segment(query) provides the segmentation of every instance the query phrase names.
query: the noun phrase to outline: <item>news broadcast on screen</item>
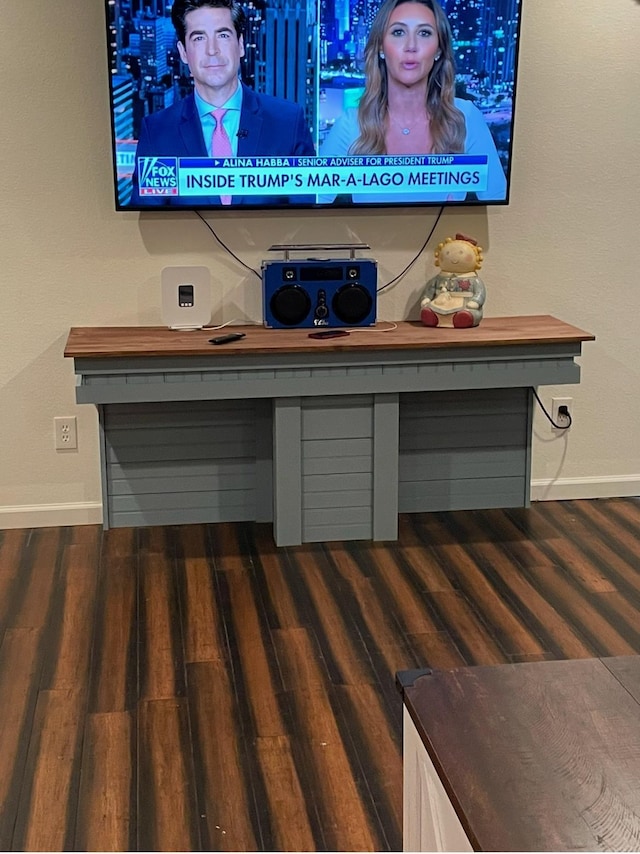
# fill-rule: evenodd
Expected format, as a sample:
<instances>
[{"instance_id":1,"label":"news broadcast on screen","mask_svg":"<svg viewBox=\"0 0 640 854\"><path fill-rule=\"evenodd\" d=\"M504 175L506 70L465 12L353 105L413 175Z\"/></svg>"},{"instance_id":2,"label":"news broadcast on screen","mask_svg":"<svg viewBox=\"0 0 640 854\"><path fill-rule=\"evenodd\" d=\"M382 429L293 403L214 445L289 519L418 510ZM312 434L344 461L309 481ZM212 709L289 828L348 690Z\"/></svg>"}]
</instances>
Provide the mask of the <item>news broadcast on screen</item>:
<instances>
[{"instance_id":1,"label":"news broadcast on screen","mask_svg":"<svg viewBox=\"0 0 640 854\"><path fill-rule=\"evenodd\" d=\"M334 208L460 204L507 204L512 155L521 0L347 0L243 2L224 0L107 0L106 9L116 206L120 210L175 208Z\"/></svg>"}]
</instances>

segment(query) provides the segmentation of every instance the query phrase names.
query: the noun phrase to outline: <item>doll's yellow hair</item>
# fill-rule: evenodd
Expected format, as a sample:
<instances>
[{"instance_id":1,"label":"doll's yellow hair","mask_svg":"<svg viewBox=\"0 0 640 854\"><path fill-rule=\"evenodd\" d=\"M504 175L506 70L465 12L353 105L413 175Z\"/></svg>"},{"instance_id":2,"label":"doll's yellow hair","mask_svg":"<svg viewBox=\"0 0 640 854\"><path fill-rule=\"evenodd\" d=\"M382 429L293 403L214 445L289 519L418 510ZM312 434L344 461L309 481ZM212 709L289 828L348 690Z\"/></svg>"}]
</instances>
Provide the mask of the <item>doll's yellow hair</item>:
<instances>
[{"instance_id":1,"label":"doll's yellow hair","mask_svg":"<svg viewBox=\"0 0 640 854\"><path fill-rule=\"evenodd\" d=\"M457 240L461 240L470 244L474 251L476 257L476 261L474 271L481 268L483 260L483 250L474 239L458 234L454 237L448 237L442 242L438 246L434 253L435 261L435 266L440 266L440 254L443 248L448 244Z\"/></svg>"}]
</instances>

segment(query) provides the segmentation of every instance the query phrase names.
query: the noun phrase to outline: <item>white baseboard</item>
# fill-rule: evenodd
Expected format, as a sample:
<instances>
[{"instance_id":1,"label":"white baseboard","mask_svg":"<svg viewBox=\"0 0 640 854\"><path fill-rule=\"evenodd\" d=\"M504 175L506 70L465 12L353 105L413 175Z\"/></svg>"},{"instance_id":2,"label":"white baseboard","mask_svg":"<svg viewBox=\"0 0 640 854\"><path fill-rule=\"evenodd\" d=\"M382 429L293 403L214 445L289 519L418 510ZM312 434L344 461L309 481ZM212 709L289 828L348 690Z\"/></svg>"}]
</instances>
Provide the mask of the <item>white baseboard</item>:
<instances>
[{"instance_id":1,"label":"white baseboard","mask_svg":"<svg viewBox=\"0 0 640 854\"><path fill-rule=\"evenodd\" d=\"M623 497L635 497L640 496L640 475L630 475L628 476L572 478L541 480L543 479L531 480L531 501L572 500Z\"/></svg>"},{"instance_id":2,"label":"white baseboard","mask_svg":"<svg viewBox=\"0 0 640 854\"><path fill-rule=\"evenodd\" d=\"M552 479L547 480L541 479L533 480L531 484L531 501L573 500L621 497L640 497L640 475L629 476ZM102 524L102 503L81 503L11 506L0 507L0 530L9 529L97 524Z\"/></svg>"},{"instance_id":3,"label":"white baseboard","mask_svg":"<svg viewBox=\"0 0 640 854\"><path fill-rule=\"evenodd\" d=\"M11 506L0 507L0 530L5 529L70 526L102 523L102 506L100 502L94 503L77 503Z\"/></svg>"}]
</instances>

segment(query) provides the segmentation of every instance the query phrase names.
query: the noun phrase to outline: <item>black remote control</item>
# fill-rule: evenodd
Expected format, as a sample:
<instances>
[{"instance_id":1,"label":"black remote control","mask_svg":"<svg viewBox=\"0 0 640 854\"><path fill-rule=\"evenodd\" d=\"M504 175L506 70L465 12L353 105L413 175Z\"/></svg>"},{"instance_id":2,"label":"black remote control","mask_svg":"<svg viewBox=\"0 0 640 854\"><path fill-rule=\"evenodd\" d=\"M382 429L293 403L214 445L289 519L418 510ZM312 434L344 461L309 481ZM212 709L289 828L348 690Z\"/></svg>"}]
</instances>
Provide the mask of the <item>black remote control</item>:
<instances>
[{"instance_id":1,"label":"black remote control","mask_svg":"<svg viewBox=\"0 0 640 854\"><path fill-rule=\"evenodd\" d=\"M231 333L210 339L209 338L210 343L217 345L228 343L239 340L245 337L245 333L235 332L237 333Z\"/></svg>"}]
</instances>

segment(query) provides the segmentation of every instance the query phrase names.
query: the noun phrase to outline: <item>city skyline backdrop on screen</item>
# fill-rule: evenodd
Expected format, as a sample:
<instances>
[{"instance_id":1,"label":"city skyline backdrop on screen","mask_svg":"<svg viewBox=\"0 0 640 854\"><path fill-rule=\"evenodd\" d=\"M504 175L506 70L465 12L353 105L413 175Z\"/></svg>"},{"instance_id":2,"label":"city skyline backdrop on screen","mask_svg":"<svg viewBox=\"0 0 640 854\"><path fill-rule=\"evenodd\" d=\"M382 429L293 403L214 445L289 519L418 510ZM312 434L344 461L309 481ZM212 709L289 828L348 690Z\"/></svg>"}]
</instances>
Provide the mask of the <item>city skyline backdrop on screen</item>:
<instances>
[{"instance_id":1,"label":"city skyline backdrop on screen","mask_svg":"<svg viewBox=\"0 0 640 854\"><path fill-rule=\"evenodd\" d=\"M337 117L346 109L356 106L364 85L364 51L370 27L382 0L254 0L243 4L247 17L241 73L242 81L257 91L290 100L302 105L318 154L322 154L322 144ZM187 68L180 60L170 14L171 0L106 0L107 35L117 207L127 207L131 194L135 149L143 116L162 110L188 95L194 87ZM482 113L494 139L505 173L509 177L521 0L439 0L453 31L456 67L456 96L472 100Z\"/></svg>"}]
</instances>

